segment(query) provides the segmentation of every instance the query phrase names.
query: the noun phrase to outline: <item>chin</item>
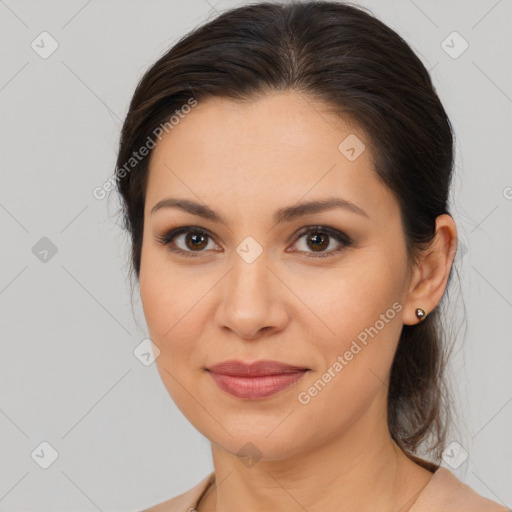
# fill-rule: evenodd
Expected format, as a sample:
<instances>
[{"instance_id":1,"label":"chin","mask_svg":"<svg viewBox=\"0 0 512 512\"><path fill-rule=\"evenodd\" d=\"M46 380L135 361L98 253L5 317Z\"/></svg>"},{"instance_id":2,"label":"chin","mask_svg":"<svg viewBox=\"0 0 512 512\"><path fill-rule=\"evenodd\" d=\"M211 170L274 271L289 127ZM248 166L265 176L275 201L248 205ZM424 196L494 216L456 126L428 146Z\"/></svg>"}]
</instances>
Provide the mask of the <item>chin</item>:
<instances>
[{"instance_id":1,"label":"chin","mask_svg":"<svg viewBox=\"0 0 512 512\"><path fill-rule=\"evenodd\" d=\"M241 420L235 413L229 420L227 415L221 416L224 420L221 427L215 423L215 428L211 422L199 424L193 424L212 444L222 450L242 458L246 457L263 461L283 460L293 456L299 452L315 445L315 437L319 434L314 428L309 432L306 425L294 422L293 414L286 418L286 414L281 413L277 419L272 416L246 417Z\"/></svg>"},{"instance_id":2,"label":"chin","mask_svg":"<svg viewBox=\"0 0 512 512\"><path fill-rule=\"evenodd\" d=\"M243 464L249 467L260 461L269 461L284 460L296 454L300 447L296 437L287 433L285 436L277 436L273 439L263 434L256 432L253 434L245 432L244 435L234 436L218 440L210 439L213 445L220 449L233 455L239 458Z\"/></svg>"}]
</instances>

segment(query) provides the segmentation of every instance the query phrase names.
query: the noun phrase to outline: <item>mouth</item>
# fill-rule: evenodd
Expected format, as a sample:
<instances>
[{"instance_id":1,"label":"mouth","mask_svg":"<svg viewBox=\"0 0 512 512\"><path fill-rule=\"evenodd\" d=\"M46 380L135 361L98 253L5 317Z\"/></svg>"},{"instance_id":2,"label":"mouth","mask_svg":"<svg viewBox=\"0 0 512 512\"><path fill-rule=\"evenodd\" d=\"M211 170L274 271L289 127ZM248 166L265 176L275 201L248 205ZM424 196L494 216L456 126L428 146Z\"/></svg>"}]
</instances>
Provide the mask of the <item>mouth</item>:
<instances>
[{"instance_id":1,"label":"mouth","mask_svg":"<svg viewBox=\"0 0 512 512\"><path fill-rule=\"evenodd\" d=\"M232 360L214 365L206 369L220 389L238 398L253 400L265 398L292 386L306 374L311 369L286 364L275 361L259 361L252 363Z\"/></svg>"}]
</instances>

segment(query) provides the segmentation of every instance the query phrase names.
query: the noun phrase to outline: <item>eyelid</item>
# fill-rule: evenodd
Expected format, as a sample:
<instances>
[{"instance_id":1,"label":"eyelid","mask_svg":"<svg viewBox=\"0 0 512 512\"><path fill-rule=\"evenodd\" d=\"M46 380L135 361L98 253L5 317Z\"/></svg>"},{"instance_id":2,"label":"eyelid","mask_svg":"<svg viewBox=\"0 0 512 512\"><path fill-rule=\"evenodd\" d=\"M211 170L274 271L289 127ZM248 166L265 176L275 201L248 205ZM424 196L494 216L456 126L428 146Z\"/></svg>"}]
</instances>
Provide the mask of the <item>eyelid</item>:
<instances>
[{"instance_id":1,"label":"eyelid","mask_svg":"<svg viewBox=\"0 0 512 512\"><path fill-rule=\"evenodd\" d=\"M319 232L327 235L331 238L334 238L340 245L339 247L327 251L315 253L316 252L302 251L288 251L290 252L294 252L302 256L308 257L318 258L334 256L341 252L343 250L353 245L353 240L343 232L335 228L332 228L328 226L316 224L317 225L310 225L303 228L298 234L293 237L295 240L294 245L305 235Z\"/></svg>"},{"instance_id":2,"label":"eyelid","mask_svg":"<svg viewBox=\"0 0 512 512\"><path fill-rule=\"evenodd\" d=\"M168 247L171 252L186 256L196 257L207 251L186 251L171 246L171 243L179 236L190 232L202 234L216 243L214 239L215 237L206 229L198 226L190 225L178 227L166 231L163 235L156 236L156 241L161 244Z\"/></svg>"},{"instance_id":3,"label":"eyelid","mask_svg":"<svg viewBox=\"0 0 512 512\"><path fill-rule=\"evenodd\" d=\"M340 245L339 247L328 251L315 253L315 252L293 250L288 252L296 253L302 255L306 254L306 257L326 257L333 256L342 250L353 245L353 240L343 232L337 229L322 225L317 224L305 226L297 233L291 236L289 240L294 240L294 245L303 237L308 234L317 232L328 235L330 238L334 238ZM208 251L187 251L171 246L171 244L177 236L191 232L202 234L210 239L218 245L215 238L209 230L198 226L190 225L173 228L167 231L162 235L155 237L157 242L168 247L171 252L186 256L199 257Z\"/></svg>"}]
</instances>

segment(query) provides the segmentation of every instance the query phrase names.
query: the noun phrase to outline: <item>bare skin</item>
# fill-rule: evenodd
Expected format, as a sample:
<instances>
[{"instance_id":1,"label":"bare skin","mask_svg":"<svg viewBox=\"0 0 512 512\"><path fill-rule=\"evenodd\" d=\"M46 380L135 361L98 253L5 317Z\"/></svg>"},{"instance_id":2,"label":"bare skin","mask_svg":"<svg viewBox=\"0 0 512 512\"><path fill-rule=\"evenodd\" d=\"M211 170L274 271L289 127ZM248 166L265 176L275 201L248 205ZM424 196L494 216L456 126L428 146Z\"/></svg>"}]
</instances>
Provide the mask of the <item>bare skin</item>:
<instances>
[{"instance_id":1,"label":"bare skin","mask_svg":"<svg viewBox=\"0 0 512 512\"><path fill-rule=\"evenodd\" d=\"M198 512L259 511L406 512L433 474L407 458L390 437L386 416L388 377L402 326L417 324L416 307L432 312L443 295L455 254L457 233L453 219L446 214L437 218L435 242L415 265L408 261L398 202L374 173L369 148L351 162L337 147L350 133L367 142L365 132L328 112L324 105L292 92L271 94L245 104L217 98L200 103L153 149L146 198L140 281L141 298L150 336L161 352L155 363L168 392L188 420L211 441L217 486L199 503ZM221 390L204 368L229 359L250 361L269 359L311 369L293 386L261 400L240 399ZM308 214L276 224L272 215L280 208L336 196L357 205L365 215L340 207ZM226 225L173 207L150 211L160 201L168 197L191 200L210 207L225 219ZM200 249L180 234L167 246L156 240L174 227L199 227L209 233ZM330 227L350 237L352 244L345 245L329 235L320 252L303 232L310 226ZM343 357L364 330L378 324L377 332L335 373L332 369L339 355ZM250 264L237 253L237 247L251 236L263 252ZM256 448L257 463L249 465L236 453L249 443ZM307 392L331 367L331 379L319 392ZM172 246L192 256L171 252Z\"/></svg>"}]
</instances>

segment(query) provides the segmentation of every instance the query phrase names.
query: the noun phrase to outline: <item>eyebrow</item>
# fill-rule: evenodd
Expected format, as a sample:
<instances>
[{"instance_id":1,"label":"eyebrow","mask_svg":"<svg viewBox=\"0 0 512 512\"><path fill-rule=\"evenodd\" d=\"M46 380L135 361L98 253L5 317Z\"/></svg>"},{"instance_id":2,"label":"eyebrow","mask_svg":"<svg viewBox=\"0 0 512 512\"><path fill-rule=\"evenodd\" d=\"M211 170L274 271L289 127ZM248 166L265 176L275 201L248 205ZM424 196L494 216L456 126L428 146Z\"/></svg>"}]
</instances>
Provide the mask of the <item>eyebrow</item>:
<instances>
[{"instance_id":1,"label":"eyebrow","mask_svg":"<svg viewBox=\"0 0 512 512\"><path fill-rule=\"evenodd\" d=\"M369 218L368 214L358 206L351 202L341 198L332 197L321 200L306 202L278 209L273 216L273 223L278 224L288 222L305 215L318 213L327 210L337 208L341 208L364 217ZM165 198L156 203L152 208L150 213L151 215L160 210L166 208L179 208L191 214L219 223L226 225L226 220L217 212L205 204L202 204L192 200L172 198Z\"/></svg>"}]
</instances>

